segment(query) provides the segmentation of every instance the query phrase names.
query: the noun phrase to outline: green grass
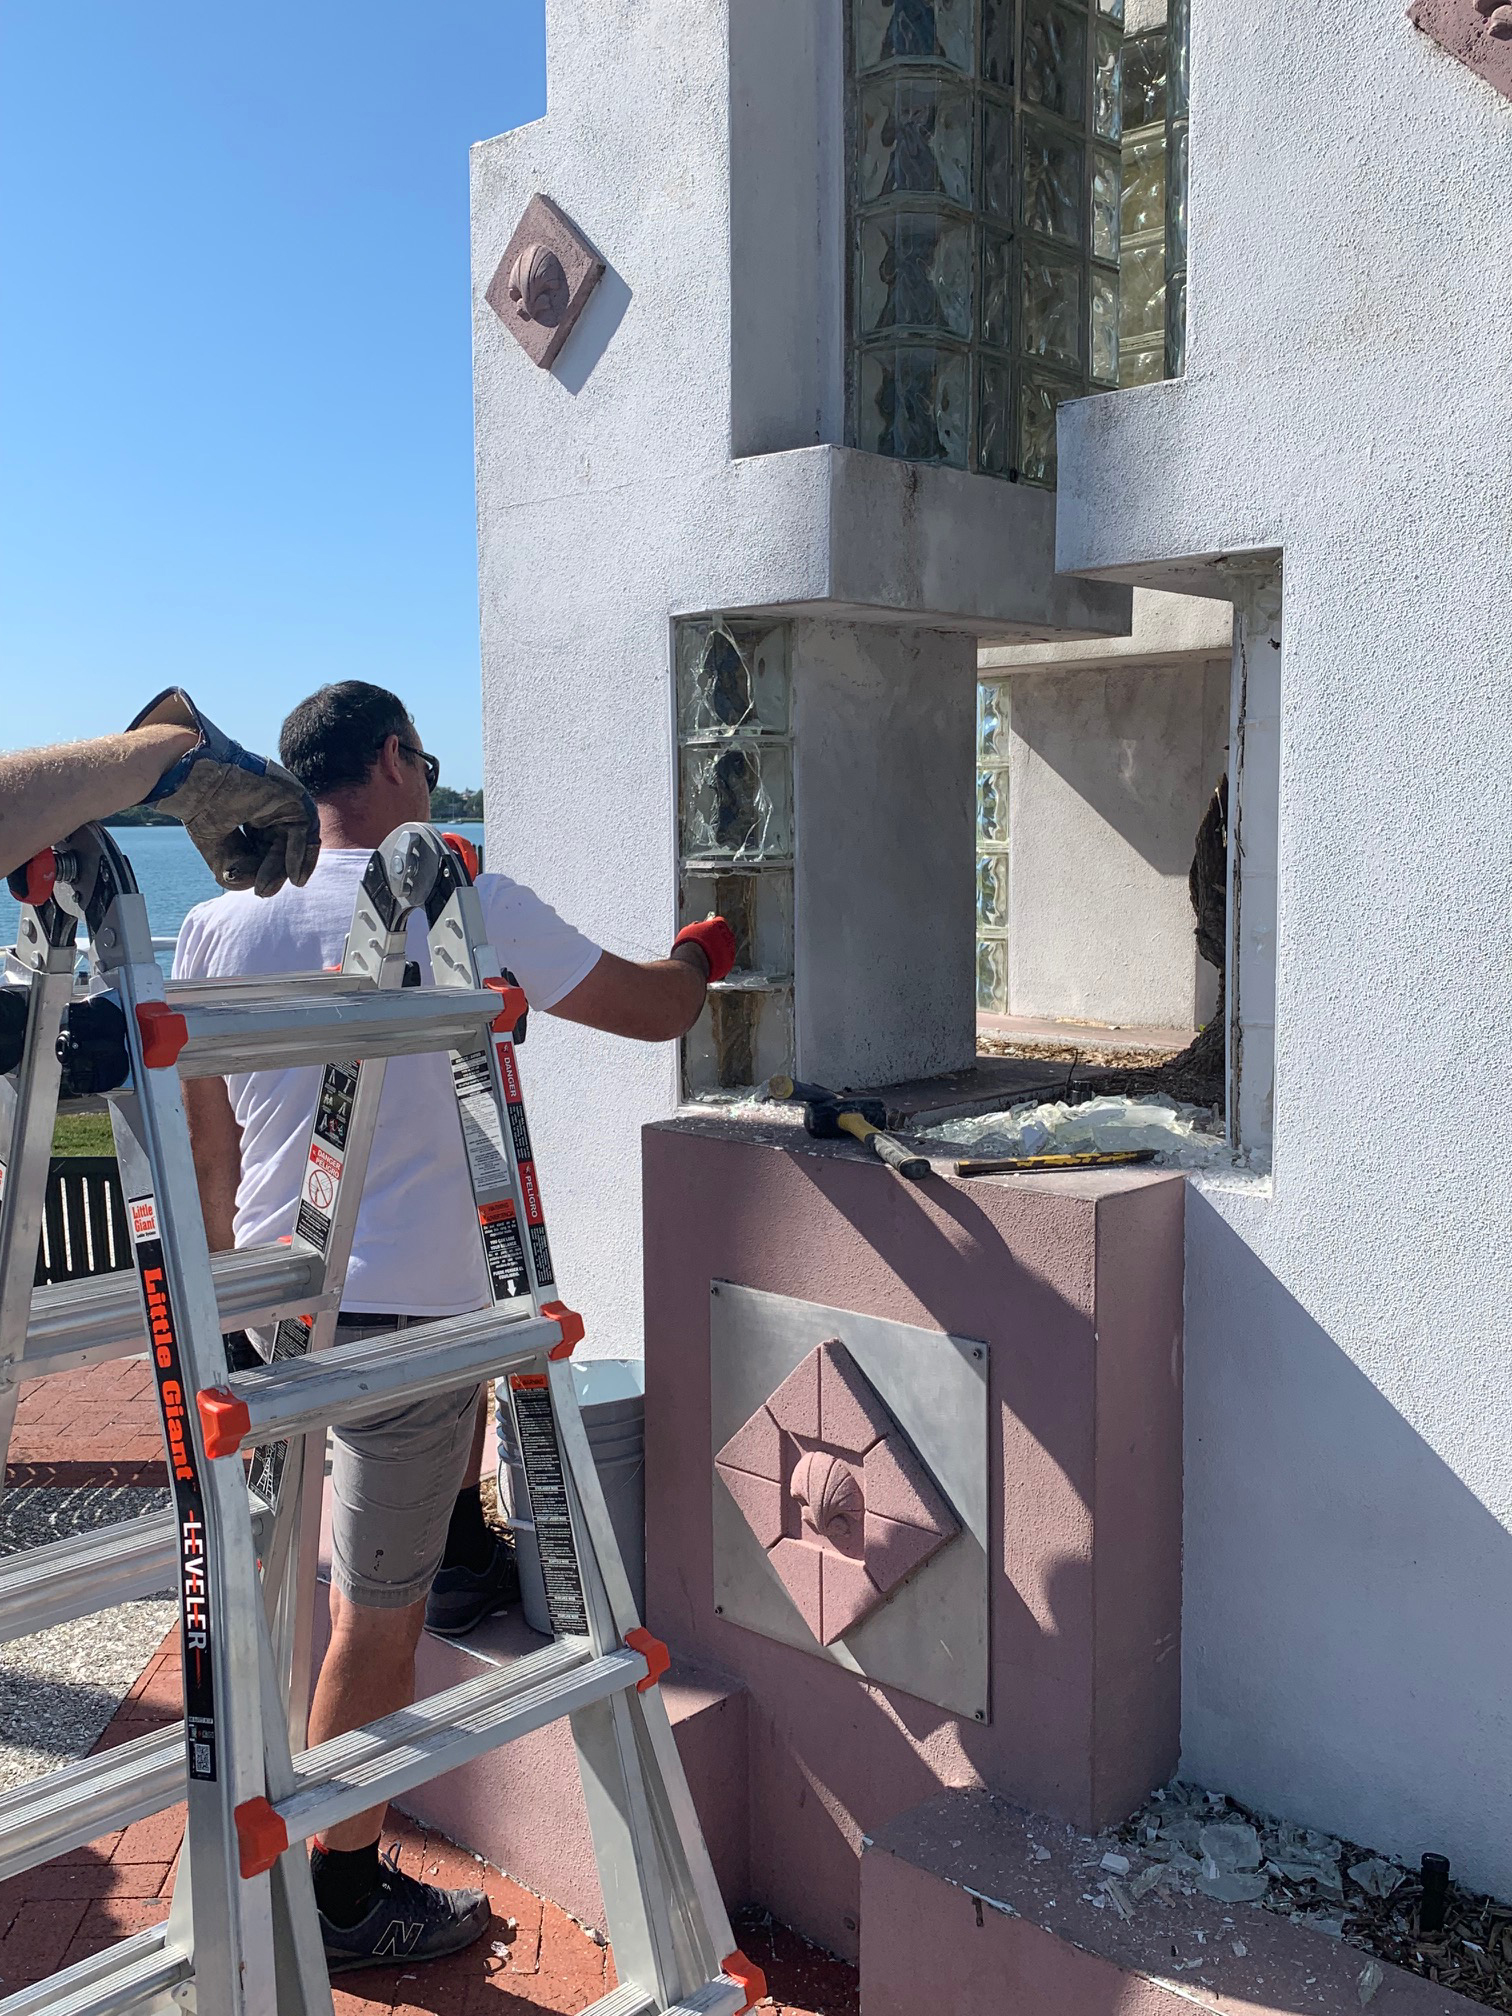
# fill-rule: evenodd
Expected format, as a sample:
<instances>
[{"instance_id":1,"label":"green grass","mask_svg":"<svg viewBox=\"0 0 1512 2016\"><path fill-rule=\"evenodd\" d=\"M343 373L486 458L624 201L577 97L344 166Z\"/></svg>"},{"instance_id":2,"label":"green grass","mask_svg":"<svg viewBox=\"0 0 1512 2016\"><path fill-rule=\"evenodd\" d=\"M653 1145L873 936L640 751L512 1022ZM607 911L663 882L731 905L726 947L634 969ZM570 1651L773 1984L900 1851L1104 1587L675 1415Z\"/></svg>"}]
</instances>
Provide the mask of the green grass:
<instances>
[{"instance_id":1,"label":"green grass","mask_svg":"<svg viewBox=\"0 0 1512 2016\"><path fill-rule=\"evenodd\" d=\"M115 1153L109 1113L84 1113L80 1114L60 1114L55 1125L52 1149L53 1156L110 1157Z\"/></svg>"}]
</instances>

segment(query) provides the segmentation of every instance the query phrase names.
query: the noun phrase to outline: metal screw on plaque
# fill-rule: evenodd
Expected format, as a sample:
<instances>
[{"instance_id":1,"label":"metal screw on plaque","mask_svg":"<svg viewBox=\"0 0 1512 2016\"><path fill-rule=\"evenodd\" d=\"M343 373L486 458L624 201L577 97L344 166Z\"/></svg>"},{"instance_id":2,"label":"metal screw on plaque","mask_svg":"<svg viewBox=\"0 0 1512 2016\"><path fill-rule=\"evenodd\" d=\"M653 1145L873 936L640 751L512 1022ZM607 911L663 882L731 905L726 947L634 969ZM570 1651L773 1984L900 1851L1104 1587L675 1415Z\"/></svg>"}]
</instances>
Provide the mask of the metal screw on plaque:
<instances>
[{"instance_id":1,"label":"metal screw on plaque","mask_svg":"<svg viewBox=\"0 0 1512 2016\"><path fill-rule=\"evenodd\" d=\"M516 305L516 312L523 319L552 327L559 321L567 306L571 290L563 265L555 253L543 245L532 243L522 249L512 266L508 286L509 297Z\"/></svg>"}]
</instances>

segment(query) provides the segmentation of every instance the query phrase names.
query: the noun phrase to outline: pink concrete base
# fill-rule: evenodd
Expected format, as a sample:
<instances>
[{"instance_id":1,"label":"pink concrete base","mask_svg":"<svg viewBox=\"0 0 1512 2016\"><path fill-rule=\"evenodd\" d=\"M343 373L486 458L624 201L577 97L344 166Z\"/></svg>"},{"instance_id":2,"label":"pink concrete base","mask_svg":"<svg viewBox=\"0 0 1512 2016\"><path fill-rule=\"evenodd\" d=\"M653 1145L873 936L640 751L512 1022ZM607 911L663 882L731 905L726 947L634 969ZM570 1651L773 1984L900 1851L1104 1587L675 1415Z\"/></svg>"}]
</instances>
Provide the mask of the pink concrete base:
<instances>
[{"instance_id":1,"label":"pink concrete base","mask_svg":"<svg viewBox=\"0 0 1512 2016\"><path fill-rule=\"evenodd\" d=\"M1111 1907L1096 1909L1087 1896L1102 1895L1097 1865L1104 1848L1054 1821L1017 1810L978 1793L937 1798L895 1821L867 1846L862 1858L861 2016L981 2016L1010 2009L1040 2016L1193 2016L1193 2008L1220 2016L1358 2016L1367 1953L1251 1905L1224 1906L1203 1898L1147 1896L1127 1923ZM1383 1979L1368 1999L1369 2016L1473 2016L1479 2006L1388 1963L1380 1963Z\"/></svg>"},{"instance_id":2,"label":"pink concrete base","mask_svg":"<svg viewBox=\"0 0 1512 2016\"><path fill-rule=\"evenodd\" d=\"M1179 1721L1181 1488L1182 1179L1157 1172L1130 1171L904 1183L874 1158L763 1124L692 1115L645 1130L648 1623L680 1655L745 1684L750 1724L749 1839L751 1896L785 1923L846 1958L859 1950L861 1839L946 1787L983 1787L1093 1829L1124 1816L1175 1770ZM857 1677L836 1663L737 1626L714 1611L710 1310L712 1278L984 1341L989 1349L990 1713L979 1723ZM758 1424L741 1466L759 1476L776 1433Z\"/></svg>"}]
</instances>

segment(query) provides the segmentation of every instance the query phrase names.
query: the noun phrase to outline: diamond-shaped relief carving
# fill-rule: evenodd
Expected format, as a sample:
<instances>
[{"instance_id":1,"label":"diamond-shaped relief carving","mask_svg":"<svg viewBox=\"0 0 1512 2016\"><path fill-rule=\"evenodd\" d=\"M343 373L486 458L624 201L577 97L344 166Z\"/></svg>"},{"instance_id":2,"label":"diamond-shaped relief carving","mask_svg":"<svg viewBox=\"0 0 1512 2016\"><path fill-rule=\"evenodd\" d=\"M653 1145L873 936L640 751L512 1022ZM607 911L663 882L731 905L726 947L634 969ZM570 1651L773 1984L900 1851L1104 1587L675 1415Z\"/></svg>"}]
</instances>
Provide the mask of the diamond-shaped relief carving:
<instances>
[{"instance_id":1,"label":"diamond-shaped relief carving","mask_svg":"<svg viewBox=\"0 0 1512 2016\"><path fill-rule=\"evenodd\" d=\"M486 291L486 299L504 325L539 367L550 368L606 269L604 263L563 211L539 192L528 203Z\"/></svg>"},{"instance_id":2,"label":"diamond-shaped relief carving","mask_svg":"<svg viewBox=\"0 0 1512 2016\"><path fill-rule=\"evenodd\" d=\"M827 1646L855 1628L960 1530L958 1521L881 1398L838 1338L812 1350L716 1454L717 1472L815 1638Z\"/></svg>"},{"instance_id":3,"label":"diamond-shaped relief carving","mask_svg":"<svg viewBox=\"0 0 1512 2016\"><path fill-rule=\"evenodd\" d=\"M1413 24L1500 93L1512 100L1512 7L1503 0L1415 0L1408 13Z\"/></svg>"}]
</instances>

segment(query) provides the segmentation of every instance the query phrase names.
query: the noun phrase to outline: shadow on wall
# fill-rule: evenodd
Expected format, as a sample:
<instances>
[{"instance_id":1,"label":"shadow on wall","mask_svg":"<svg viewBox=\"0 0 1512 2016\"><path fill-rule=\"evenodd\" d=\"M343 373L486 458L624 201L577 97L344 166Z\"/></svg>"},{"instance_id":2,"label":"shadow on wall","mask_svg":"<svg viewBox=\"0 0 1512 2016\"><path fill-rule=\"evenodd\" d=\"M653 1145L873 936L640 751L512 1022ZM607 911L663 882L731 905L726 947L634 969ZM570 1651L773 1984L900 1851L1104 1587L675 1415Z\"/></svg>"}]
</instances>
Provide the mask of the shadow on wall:
<instances>
[{"instance_id":1,"label":"shadow on wall","mask_svg":"<svg viewBox=\"0 0 1512 2016\"><path fill-rule=\"evenodd\" d=\"M1412 1860L1426 1849L1450 1854L1462 1881L1512 1895L1512 1709L1512 1536L1202 1195L1189 1185L1187 1209L1186 1486L1183 1770L1250 1802ZM1369 1254L1359 1256L1359 1324L1371 1321Z\"/></svg>"},{"instance_id":2,"label":"shadow on wall","mask_svg":"<svg viewBox=\"0 0 1512 2016\"><path fill-rule=\"evenodd\" d=\"M1209 796L1223 771L1228 727L1228 667L1196 666L1020 674L1011 681L1012 734L1021 747L1014 765L1013 790L1025 792L1026 806L1017 817L1035 817L1038 794L1055 789L1048 778L1034 776L1041 764L1091 809L1159 875L1184 878L1190 868L1195 838Z\"/></svg>"},{"instance_id":3,"label":"shadow on wall","mask_svg":"<svg viewBox=\"0 0 1512 2016\"><path fill-rule=\"evenodd\" d=\"M615 268L606 264L602 277L552 367L553 374L574 398L583 389L616 333L632 299L632 290Z\"/></svg>"}]
</instances>

